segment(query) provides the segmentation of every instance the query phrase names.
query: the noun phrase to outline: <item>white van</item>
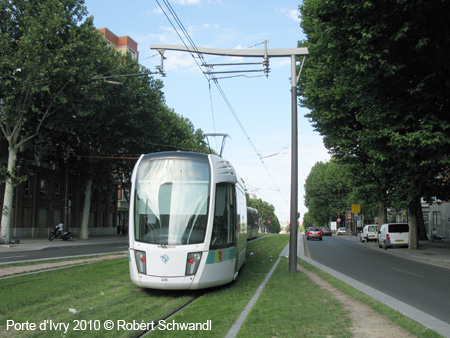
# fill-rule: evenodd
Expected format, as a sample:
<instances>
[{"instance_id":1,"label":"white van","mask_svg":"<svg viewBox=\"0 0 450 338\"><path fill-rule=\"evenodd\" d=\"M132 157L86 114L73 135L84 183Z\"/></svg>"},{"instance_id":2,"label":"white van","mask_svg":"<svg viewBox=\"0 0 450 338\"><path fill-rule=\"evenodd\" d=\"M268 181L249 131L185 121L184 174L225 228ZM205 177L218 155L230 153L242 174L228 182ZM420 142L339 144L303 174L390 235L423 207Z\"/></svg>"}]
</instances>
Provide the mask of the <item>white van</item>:
<instances>
[{"instance_id":1,"label":"white van","mask_svg":"<svg viewBox=\"0 0 450 338\"><path fill-rule=\"evenodd\" d=\"M383 245L385 250L389 247L398 246L408 246L409 240L409 225L406 223L388 223L382 225L379 231L378 236L378 245L380 249Z\"/></svg>"},{"instance_id":2,"label":"white van","mask_svg":"<svg viewBox=\"0 0 450 338\"><path fill-rule=\"evenodd\" d=\"M360 234L360 241L363 242L367 242L371 240L372 240L376 241L378 237L378 225L374 224L369 224L371 225L365 225L361 233Z\"/></svg>"}]
</instances>

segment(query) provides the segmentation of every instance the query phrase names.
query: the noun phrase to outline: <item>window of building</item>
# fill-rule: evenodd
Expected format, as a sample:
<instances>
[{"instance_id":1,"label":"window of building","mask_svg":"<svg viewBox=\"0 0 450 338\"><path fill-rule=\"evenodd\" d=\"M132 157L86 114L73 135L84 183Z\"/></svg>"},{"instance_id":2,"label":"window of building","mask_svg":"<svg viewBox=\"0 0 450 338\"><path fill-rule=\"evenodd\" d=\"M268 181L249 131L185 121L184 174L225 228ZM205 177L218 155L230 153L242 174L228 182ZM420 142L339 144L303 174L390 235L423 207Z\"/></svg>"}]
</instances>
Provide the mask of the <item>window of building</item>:
<instances>
[{"instance_id":1,"label":"window of building","mask_svg":"<svg viewBox=\"0 0 450 338\"><path fill-rule=\"evenodd\" d=\"M132 55L131 56L135 61L137 58L137 53L135 51L128 47L127 50L128 53Z\"/></svg>"},{"instance_id":2,"label":"window of building","mask_svg":"<svg viewBox=\"0 0 450 338\"><path fill-rule=\"evenodd\" d=\"M40 197L44 198L48 198L49 196L49 180L47 179L41 179L40 182Z\"/></svg>"},{"instance_id":3,"label":"window of building","mask_svg":"<svg viewBox=\"0 0 450 338\"><path fill-rule=\"evenodd\" d=\"M62 197L62 186L61 182L55 182L54 185L54 195L55 199L61 199Z\"/></svg>"},{"instance_id":4,"label":"window of building","mask_svg":"<svg viewBox=\"0 0 450 338\"><path fill-rule=\"evenodd\" d=\"M437 226L442 224L441 219L441 212L439 211L434 211L433 214L433 225Z\"/></svg>"},{"instance_id":5,"label":"window of building","mask_svg":"<svg viewBox=\"0 0 450 338\"><path fill-rule=\"evenodd\" d=\"M24 184L24 196L28 198L32 197L32 184L31 179L28 179Z\"/></svg>"}]
</instances>

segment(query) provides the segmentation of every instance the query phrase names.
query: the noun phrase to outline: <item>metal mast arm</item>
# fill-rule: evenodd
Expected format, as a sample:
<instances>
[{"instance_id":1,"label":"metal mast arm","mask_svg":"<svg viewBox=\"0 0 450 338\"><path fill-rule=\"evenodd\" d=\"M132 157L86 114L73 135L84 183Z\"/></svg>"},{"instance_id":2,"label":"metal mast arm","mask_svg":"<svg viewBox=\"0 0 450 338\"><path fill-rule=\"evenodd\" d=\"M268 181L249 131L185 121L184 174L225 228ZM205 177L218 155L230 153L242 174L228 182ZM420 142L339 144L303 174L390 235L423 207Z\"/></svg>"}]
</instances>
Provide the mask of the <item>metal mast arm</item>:
<instances>
[{"instance_id":1,"label":"metal mast arm","mask_svg":"<svg viewBox=\"0 0 450 338\"><path fill-rule=\"evenodd\" d=\"M224 49L212 48L200 47L196 48L188 46L180 45L151 45L151 49L161 50L165 50L184 51L195 53L213 55L229 56L242 57L287 57L293 55L299 56L301 55L305 56L308 55L308 50L306 47L296 48L267 49Z\"/></svg>"}]
</instances>

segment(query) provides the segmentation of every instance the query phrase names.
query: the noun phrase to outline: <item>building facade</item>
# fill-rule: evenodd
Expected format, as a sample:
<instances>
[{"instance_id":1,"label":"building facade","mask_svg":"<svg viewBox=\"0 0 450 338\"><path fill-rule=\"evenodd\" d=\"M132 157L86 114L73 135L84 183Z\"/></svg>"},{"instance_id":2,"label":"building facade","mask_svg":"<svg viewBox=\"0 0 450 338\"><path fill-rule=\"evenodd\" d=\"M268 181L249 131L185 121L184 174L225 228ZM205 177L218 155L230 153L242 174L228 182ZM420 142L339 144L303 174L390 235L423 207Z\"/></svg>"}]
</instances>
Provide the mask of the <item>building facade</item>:
<instances>
[{"instance_id":1,"label":"building facade","mask_svg":"<svg viewBox=\"0 0 450 338\"><path fill-rule=\"evenodd\" d=\"M103 33L103 36L113 48L120 52L124 54L129 53L131 54L134 60L138 61L139 57L138 50L138 46L136 42L128 36L123 36L119 37L113 33L107 28L101 28L97 30Z\"/></svg>"},{"instance_id":2,"label":"building facade","mask_svg":"<svg viewBox=\"0 0 450 338\"><path fill-rule=\"evenodd\" d=\"M30 160L27 170L27 180L15 187L11 227L11 238L24 238L47 237L54 226L62 222L66 229L70 230L76 238L80 232L84 203L85 183L82 176L78 173L71 170L69 164L64 170L59 170L47 164L45 160L41 161ZM94 236L115 234L118 223L117 198L117 191L115 185L106 191L92 191L89 222L89 235ZM7 142L0 142L0 155L7 158ZM5 185L0 183L0 203L3 203Z\"/></svg>"}]
</instances>

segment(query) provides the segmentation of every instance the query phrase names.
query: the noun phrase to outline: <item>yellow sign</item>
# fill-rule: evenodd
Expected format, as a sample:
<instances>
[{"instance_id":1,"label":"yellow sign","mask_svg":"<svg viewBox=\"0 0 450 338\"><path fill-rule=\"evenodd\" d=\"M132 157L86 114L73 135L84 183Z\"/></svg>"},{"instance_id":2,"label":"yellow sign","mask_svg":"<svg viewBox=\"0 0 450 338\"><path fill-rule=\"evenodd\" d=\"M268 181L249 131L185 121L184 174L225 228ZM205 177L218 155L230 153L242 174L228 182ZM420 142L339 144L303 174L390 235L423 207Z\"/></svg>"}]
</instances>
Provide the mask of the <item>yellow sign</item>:
<instances>
[{"instance_id":1,"label":"yellow sign","mask_svg":"<svg viewBox=\"0 0 450 338\"><path fill-rule=\"evenodd\" d=\"M352 213L360 213L360 205L358 204L352 204L351 210L352 208Z\"/></svg>"}]
</instances>

